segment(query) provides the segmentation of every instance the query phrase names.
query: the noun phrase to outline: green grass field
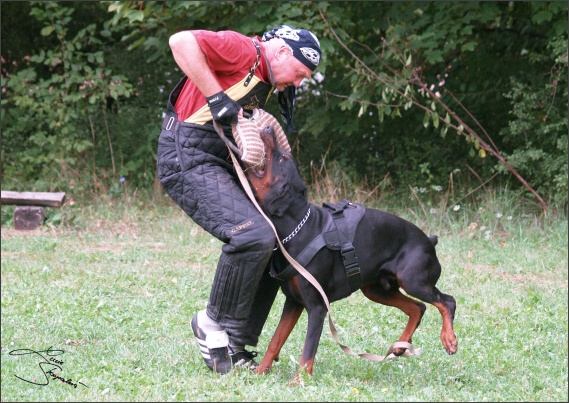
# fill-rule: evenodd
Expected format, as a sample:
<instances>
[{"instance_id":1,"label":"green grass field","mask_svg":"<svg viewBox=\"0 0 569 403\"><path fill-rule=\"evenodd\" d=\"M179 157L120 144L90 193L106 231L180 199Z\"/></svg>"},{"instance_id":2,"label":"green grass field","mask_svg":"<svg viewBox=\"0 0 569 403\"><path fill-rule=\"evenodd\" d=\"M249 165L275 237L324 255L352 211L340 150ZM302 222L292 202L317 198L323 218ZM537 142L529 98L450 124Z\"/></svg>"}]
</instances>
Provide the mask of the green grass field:
<instances>
[{"instance_id":1,"label":"green grass field","mask_svg":"<svg viewBox=\"0 0 569 403\"><path fill-rule=\"evenodd\" d=\"M422 356L375 362L350 356L341 351L325 325L312 377L303 375L301 386L288 385L297 370L306 326L306 315L302 316L270 374L261 377L242 369L221 377L206 369L188 323L193 314L206 306L221 244L197 226L176 207L164 202L147 206L129 202L68 207L72 212L55 213L41 229L27 232L16 231L3 219L1 250L2 275L1 320L1 401L522 401L568 401L568 371L568 225L566 216L535 216L521 210L501 211L498 203L457 208L437 213L420 208L395 211L430 233L439 235L438 255L444 269L438 287L457 299L455 328L460 348L455 356L446 355L439 338L441 319L437 309L429 305L422 323L413 338L414 346L422 349ZM371 303L359 292L332 305L333 315L343 343L355 351L383 355L403 330L407 318L399 310ZM257 348L261 359L279 319L284 297L279 294ZM50 373L69 382L43 374L53 367L35 354L14 355L24 349L40 351L50 348L61 369Z\"/></svg>"}]
</instances>

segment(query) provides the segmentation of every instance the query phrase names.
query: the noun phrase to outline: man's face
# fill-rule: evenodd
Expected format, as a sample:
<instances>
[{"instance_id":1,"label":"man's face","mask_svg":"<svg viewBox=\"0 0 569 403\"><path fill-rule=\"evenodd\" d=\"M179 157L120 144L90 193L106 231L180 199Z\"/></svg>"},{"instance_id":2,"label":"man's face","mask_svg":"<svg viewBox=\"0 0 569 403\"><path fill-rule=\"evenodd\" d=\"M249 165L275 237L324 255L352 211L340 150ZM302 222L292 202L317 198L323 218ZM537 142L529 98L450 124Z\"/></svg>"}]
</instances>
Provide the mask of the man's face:
<instances>
[{"instance_id":1,"label":"man's face","mask_svg":"<svg viewBox=\"0 0 569 403\"><path fill-rule=\"evenodd\" d=\"M283 91L288 86L294 85L295 87L299 87L302 81L311 77L312 71L293 56L291 51L285 45L277 51L271 64L275 82L275 86L279 91Z\"/></svg>"}]
</instances>

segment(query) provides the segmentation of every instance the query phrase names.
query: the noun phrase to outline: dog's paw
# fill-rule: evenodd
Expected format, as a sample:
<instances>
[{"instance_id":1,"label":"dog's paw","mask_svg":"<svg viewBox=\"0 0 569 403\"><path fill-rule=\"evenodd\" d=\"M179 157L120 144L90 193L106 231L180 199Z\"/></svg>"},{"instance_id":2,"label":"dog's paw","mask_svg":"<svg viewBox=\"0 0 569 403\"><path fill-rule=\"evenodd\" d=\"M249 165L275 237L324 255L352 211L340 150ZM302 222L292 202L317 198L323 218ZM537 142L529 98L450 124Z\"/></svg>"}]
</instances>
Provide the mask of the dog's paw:
<instances>
[{"instance_id":1,"label":"dog's paw","mask_svg":"<svg viewBox=\"0 0 569 403\"><path fill-rule=\"evenodd\" d=\"M456 337L454 333L449 334L442 333L441 338L443 346L448 354L452 355L456 353L458 348L458 342Z\"/></svg>"},{"instance_id":2,"label":"dog's paw","mask_svg":"<svg viewBox=\"0 0 569 403\"><path fill-rule=\"evenodd\" d=\"M267 367L259 365L253 372L259 374L259 375L263 375L268 374L271 370L271 366Z\"/></svg>"}]
</instances>

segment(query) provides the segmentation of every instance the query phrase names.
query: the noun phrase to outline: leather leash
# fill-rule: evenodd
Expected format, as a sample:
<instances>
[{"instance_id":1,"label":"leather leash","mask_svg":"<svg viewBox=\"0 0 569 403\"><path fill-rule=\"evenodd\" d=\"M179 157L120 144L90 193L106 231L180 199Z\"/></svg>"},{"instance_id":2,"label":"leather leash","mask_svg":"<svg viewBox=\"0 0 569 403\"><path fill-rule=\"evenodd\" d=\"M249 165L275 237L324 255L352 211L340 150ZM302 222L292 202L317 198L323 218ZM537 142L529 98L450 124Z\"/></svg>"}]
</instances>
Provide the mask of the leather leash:
<instances>
[{"instance_id":1,"label":"leather leash","mask_svg":"<svg viewBox=\"0 0 569 403\"><path fill-rule=\"evenodd\" d=\"M350 355L364 358L373 361L382 361L387 358L396 358L391 356L395 348L405 348L406 350L401 356L417 356L421 354L421 348L414 349L411 343L399 341L392 344L389 348L384 356L380 356L369 353L355 353L347 346L340 341L339 336L333 321L331 307L328 299L324 291L321 286L315 278L287 252L280 240L277 232L271 220L264 213L255 198L249 183L239 163L232 150L233 147L229 146L230 140L224 135L223 130L214 120L213 125L219 136L226 142L231 158L243 187L250 200L269 224L274 231L279 247L283 254L294 268L319 291L326 305L328 312L328 320L331 333L334 338L344 352Z\"/></svg>"}]
</instances>

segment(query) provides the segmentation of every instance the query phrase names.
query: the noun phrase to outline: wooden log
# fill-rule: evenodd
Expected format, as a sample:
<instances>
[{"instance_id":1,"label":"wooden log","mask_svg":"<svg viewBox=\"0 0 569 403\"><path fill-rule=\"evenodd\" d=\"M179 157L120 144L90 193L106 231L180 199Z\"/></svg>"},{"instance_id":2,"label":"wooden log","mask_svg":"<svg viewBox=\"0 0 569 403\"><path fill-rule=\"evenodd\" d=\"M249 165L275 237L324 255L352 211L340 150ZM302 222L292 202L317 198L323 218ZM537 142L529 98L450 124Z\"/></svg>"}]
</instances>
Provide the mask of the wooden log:
<instances>
[{"instance_id":1,"label":"wooden log","mask_svg":"<svg viewBox=\"0 0 569 403\"><path fill-rule=\"evenodd\" d=\"M33 230L37 228L43 224L45 217L44 212L44 208L39 206L17 206L14 210L13 216L14 222L14 228L17 230Z\"/></svg>"},{"instance_id":2,"label":"wooden log","mask_svg":"<svg viewBox=\"0 0 569 403\"><path fill-rule=\"evenodd\" d=\"M61 207L65 198L65 192L23 192L1 191L1 205L17 205L38 206Z\"/></svg>"}]
</instances>

